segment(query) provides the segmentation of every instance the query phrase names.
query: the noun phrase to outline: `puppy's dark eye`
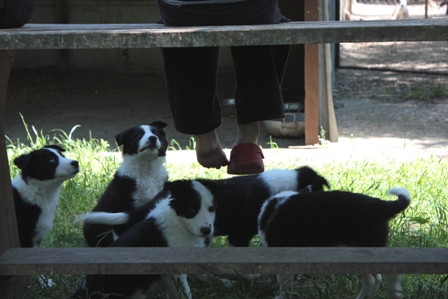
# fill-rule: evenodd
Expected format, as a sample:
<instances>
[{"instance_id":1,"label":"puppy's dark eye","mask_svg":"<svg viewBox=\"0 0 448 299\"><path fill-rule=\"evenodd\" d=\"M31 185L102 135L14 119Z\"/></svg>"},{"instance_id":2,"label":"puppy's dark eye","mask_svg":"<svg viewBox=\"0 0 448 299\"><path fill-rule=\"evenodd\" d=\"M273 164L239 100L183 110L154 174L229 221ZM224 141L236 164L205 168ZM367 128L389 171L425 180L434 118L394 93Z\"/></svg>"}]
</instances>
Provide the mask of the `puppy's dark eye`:
<instances>
[{"instance_id":1,"label":"puppy's dark eye","mask_svg":"<svg viewBox=\"0 0 448 299\"><path fill-rule=\"evenodd\" d=\"M159 137L159 133L158 130L152 129L151 128L151 133L156 136Z\"/></svg>"},{"instance_id":2,"label":"puppy's dark eye","mask_svg":"<svg viewBox=\"0 0 448 299\"><path fill-rule=\"evenodd\" d=\"M209 209L209 213L210 211L211 213L215 212L217 207L216 206L213 206L209 207L208 211Z\"/></svg>"},{"instance_id":3,"label":"puppy's dark eye","mask_svg":"<svg viewBox=\"0 0 448 299\"><path fill-rule=\"evenodd\" d=\"M49 159L49 163L55 163L56 161L56 159L54 157Z\"/></svg>"},{"instance_id":4,"label":"puppy's dark eye","mask_svg":"<svg viewBox=\"0 0 448 299\"><path fill-rule=\"evenodd\" d=\"M156 129L152 129L151 132L158 137L163 136L167 135L166 134L164 130L158 129L154 128Z\"/></svg>"}]
</instances>

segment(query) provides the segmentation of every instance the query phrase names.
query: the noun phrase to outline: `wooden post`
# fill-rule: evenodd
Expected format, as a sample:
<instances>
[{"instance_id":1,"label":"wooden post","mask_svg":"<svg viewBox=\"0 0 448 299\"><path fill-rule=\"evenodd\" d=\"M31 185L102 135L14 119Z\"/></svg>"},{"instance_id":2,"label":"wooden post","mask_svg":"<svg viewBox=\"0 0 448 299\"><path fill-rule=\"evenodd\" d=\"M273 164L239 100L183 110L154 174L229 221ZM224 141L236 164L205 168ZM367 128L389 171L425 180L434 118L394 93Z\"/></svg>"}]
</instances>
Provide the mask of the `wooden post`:
<instances>
[{"instance_id":1,"label":"wooden post","mask_svg":"<svg viewBox=\"0 0 448 299\"><path fill-rule=\"evenodd\" d=\"M324 97L323 109L322 110L326 113L323 113L324 117L323 123L326 131L326 136L320 136L326 138L332 142L338 142L338 132L333 100L332 91L332 73L333 67L331 55L330 45L329 43L325 43L322 48L323 64L323 70L324 76L322 76L324 81L323 83ZM329 4L329 0L323 0L323 8L324 14L323 21L330 21Z\"/></svg>"},{"instance_id":2,"label":"wooden post","mask_svg":"<svg viewBox=\"0 0 448 299\"><path fill-rule=\"evenodd\" d=\"M0 51L0 255L9 248L14 247L20 247L16 218L9 168L4 135L4 122L6 93L10 70L15 56L16 51ZM0 277L0 298L9 299L20 299L23 292L23 286L27 277L18 276L13 278L7 277Z\"/></svg>"},{"instance_id":3,"label":"wooden post","mask_svg":"<svg viewBox=\"0 0 448 299\"><path fill-rule=\"evenodd\" d=\"M318 44L305 44L305 59L304 64L305 72L305 118L304 122L305 128L305 145L313 145L318 143L319 127L319 48ZM304 0L305 8L305 12L304 21L319 21L319 0Z\"/></svg>"}]
</instances>

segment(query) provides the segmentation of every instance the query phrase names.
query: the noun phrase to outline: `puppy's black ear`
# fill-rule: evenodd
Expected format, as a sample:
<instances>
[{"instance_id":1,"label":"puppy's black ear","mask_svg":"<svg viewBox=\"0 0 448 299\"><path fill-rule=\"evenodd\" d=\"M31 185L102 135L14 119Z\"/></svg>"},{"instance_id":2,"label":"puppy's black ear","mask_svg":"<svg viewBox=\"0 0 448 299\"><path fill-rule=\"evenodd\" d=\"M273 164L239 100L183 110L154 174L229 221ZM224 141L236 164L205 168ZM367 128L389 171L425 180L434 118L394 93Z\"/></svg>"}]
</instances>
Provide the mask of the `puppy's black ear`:
<instances>
[{"instance_id":1,"label":"puppy's black ear","mask_svg":"<svg viewBox=\"0 0 448 299\"><path fill-rule=\"evenodd\" d=\"M324 191L324 186L325 186L330 189L330 186L327 180L323 177L319 175L313 180L313 183L307 188L311 187L311 190L314 191Z\"/></svg>"},{"instance_id":2,"label":"puppy's black ear","mask_svg":"<svg viewBox=\"0 0 448 299\"><path fill-rule=\"evenodd\" d=\"M155 126L160 128L164 128L168 126L167 125L165 122L159 121L154 121L152 122L148 125Z\"/></svg>"},{"instance_id":3,"label":"puppy's black ear","mask_svg":"<svg viewBox=\"0 0 448 299\"><path fill-rule=\"evenodd\" d=\"M134 128L133 127L128 129L116 135L115 138L116 142L118 145L119 146L123 145L125 143L126 137Z\"/></svg>"},{"instance_id":4,"label":"puppy's black ear","mask_svg":"<svg viewBox=\"0 0 448 299\"><path fill-rule=\"evenodd\" d=\"M170 182L166 182L164 186L164 190L169 190L173 197L179 197L186 196L190 191L191 193L192 188L191 186L192 182L191 180L181 179L179 180L172 181Z\"/></svg>"},{"instance_id":5,"label":"puppy's black ear","mask_svg":"<svg viewBox=\"0 0 448 299\"><path fill-rule=\"evenodd\" d=\"M323 186L325 186L330 189L330 185L329 183L324 177L320 176L319 175L318 181L321 185L323 190Z\"/></svg>"},{"instance_id":6,"label":"puppy's black ear","mask_svg":"<svg viewBox=\"0 0 448 299\"><path fill-rule=\"evenodd\" d=\"M308 185L312 185L312 191L323 191L325 186L329 188L330 188L330 186L327 180L322 176L318 174L315 170L308 166L305 166L298 168L300 181Z\"/></svg>"},{"instance_id":7,"label":"puppy's black ear","mask_svg":"<svg viewBox=\"0 0 448 299\"><path fill-rule=\"evenodd\" d=\"M28 165L30 158L31 154L24 154L26 155L22 155L14 159L14 163L19 169L23 169L24 168Z\"/></svg>"},{"instance_id":8,"label":"puppy's black ear","mask_svg":"<svg viewBox=\"0 0 448 299\"><path fill-rule=\"evenodd\" d=\"M47 145L43 147L46 148L50 148L60 151L58 152L63 152L67 151L63 148L57 145Z\"/></svg>"}]
</instances>

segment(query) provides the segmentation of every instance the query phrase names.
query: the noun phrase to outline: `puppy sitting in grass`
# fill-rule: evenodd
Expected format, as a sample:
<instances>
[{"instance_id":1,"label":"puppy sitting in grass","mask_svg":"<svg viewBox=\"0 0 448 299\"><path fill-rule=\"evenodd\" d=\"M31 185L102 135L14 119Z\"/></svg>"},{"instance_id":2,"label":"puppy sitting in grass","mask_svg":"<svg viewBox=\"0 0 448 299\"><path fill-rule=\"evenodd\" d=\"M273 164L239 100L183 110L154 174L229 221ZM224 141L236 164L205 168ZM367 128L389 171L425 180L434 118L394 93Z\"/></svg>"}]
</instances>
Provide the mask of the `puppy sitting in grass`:
<instances>
[{"instance_id":1,"label":"puppy sitting in grass","mask_svg":"<svg viewBox=\"0 0 448 299\"><path fill-rule=\"evenodd\" d=\"M164 129L168 125L160 121L154 121L148 125L134 126L116 135L115 138L118 145L122 147L122 151L123 161L114 176L114 177L92 211L99 212L121 212L131 210L140 207L152 199L162 190L164 185L168 178L168 173L165 166L168 143ZM113 232L113 227L109 225L90 223L84 223L83 232L86 242L89 247L105 247L111 244L119 235Z\"/></svg>"},{"instance_id":2,"label":"puppy sitting in grass","mask_svg":"<svg viewBox=\"0 0 448 299\"><path fill-rule=\"evenodd\" d=\"M63 182L76 176L80 169L78 161L65 158L62 153L64 149L55 145L50 145L20 156L14 159L14 163L21 171L19 175L12 180L12 185L20 243L21 247L39 247L43 237L51 230L59 200L60 193Z\"/></svg>"},{"instance_id":3,"label":"puppy sitting in grass","mask_svg":"<svg viewBox=\"0 0 448 299\"><path fill-rule=\"evenodd\" d=\"M108 247L208 247L213 236L215 215L217 204L211 192L202 184L197 181L179 180L170 183L170 189L161 192L150 202L154 205L146 210L146 215L141 221L139 216L134 222L138 222L127 230L115 241ZM168 298L174 298L191 299L191 292L187 280L187 274L178 274L176 275L88 275L84 283L75 293L72 298L136 298L153 298L160 289L164 289ZM96 212L95 216L107 215L108 213Z\"/></svg>"}]
</instances>

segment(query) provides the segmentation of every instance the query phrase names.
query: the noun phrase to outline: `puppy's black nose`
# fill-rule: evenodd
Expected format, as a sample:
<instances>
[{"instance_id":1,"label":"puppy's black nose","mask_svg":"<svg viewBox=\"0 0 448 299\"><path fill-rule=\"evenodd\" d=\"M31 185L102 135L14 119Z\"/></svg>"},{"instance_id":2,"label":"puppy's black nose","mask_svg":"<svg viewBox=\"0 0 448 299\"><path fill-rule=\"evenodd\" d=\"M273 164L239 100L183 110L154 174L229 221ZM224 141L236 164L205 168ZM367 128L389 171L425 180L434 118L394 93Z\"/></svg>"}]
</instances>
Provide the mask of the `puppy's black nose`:
<instances>
[{"instance_id":1,"label":"puppy's black nose","mask_svg":"<svg viewBox=\"0 0 448 299\"><path fill-rule=\"evenodd\" d=\"M200 232L201 230L202 235L205 236L209 235L211 232L211 228L209 227L201 227Z\"/></svg>"},{"instance_id":2,"label":"puppy's black nose","mask_svg":"<svg viewBox=\"0 0 448 299\"><path fill-rule=\"evenodd\" d=\"M148 139L149 143L152 144L157 142L157 137L155 136L150 136Z\"/></svg>"},{"instance_id":3,"label":"puppy's black nose","mask_svg":"<svg viewBox=\"0 0 448 299\"><path fill-rule=\"evenodd\" d=\"M79 162L75 160L73 160L70 164L76 168L79 168Z\"/></svg>"}]
</instances>

